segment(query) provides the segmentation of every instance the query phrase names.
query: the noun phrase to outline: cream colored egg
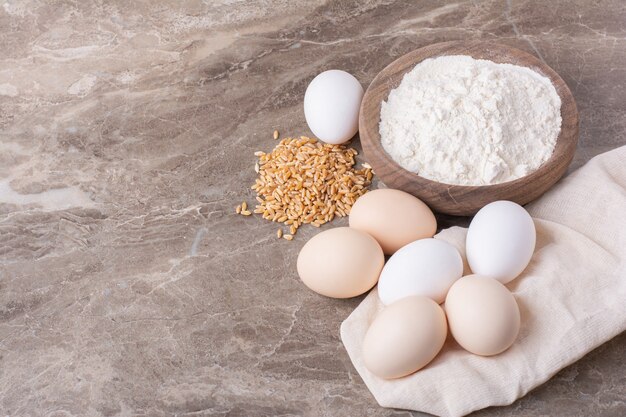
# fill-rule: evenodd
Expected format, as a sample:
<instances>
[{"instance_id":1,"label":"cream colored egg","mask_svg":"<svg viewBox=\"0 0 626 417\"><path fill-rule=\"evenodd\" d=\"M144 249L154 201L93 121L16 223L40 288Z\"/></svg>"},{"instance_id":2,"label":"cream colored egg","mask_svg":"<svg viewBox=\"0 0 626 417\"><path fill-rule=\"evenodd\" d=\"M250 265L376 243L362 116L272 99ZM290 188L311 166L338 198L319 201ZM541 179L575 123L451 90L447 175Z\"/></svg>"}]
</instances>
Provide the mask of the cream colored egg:
<instances>
[{"instance_id":1,"label":"cream colored egg","mask_svg":"<svg viewBox=\"0 0 626 417\"><path fill-rule=\"evenodd\" d=\"M437 225L434 214L425 203L408 193L393 189L378 189L366 193L357 200L350 211L349 220L349 226L363 231L374 237L381 246L385 254L390 255L409 243L419 239L434 237Z\"/></svg>"},{"instance_id":2,"label":"cream colored egg","mask_svg":"<svg viewBox=\"0 0 626 417\"><path fill-rule=\"evenodd\" d=\"M427 297L419 296L411 296L402 299L386 307L373 321L366 334L363 344L363 357L365 365L373 374L386 379L403 377L419 370L432 361L441 349L447 336L446 318L443 309L435 302Z\"/></svg>"},{"instance_id":3,"label":"cream colored egg","mask_svg":"<svg viewBox=\"0 0 626 417\"><path fill-rule=\"evenodd\" d=\"M322 295L335 298L347 298L357 296L371 289L377 282L384 263L384 254L376 240L364 232L346 227L339 227L322 232L310 239L301 250L297 262L297 271L304 284L314 291Z\"/></svg>"},{"instance_id":4,"label":"cream colored egg","mask_svg":"<svg viewBox=\"0 0 626 417\"><path fill-rule=\"evenodd\" d=\"M495 355L504 351L510 347L517 337L520 327L520 314L518 305L512 293L501 283L497 279L476 275L469 275L460 279L453 284L446 297L445 308L451 333L455 340L465 349L475 354L485 356Z\"/></svg>"}]
</instances>

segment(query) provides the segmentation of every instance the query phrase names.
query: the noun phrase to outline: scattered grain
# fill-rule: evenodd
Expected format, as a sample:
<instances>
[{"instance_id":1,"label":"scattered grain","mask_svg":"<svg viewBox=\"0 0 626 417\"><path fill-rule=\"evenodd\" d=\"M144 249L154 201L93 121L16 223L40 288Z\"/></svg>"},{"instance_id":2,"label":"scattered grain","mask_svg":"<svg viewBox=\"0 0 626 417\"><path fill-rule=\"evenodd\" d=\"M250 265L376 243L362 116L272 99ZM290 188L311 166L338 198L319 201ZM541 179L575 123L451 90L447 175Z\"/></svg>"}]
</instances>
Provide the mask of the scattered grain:
<instances>
[{"instance_id":1,"label":"scattered grain","mask_svg":"<svg viewBox=\"0 0 626 417\"><path fill-rule=\"evenodd\" d=\"M256 198L257 204L254 212L261 214L263 218L284 224L289 227L290 234L283 234L282 229L277 230L277 237L292 240L301 224L311 224L316 227L330 221L336 216L345 216L359 197L365 193L372 179L373 173L369 165L363 164L361 169L354 169L356 150L342 145L325 144L306 137L282 139L270 153L258 151L254 154L260 159L254 166L259 175L251 187L257 194ZM241 213L248 212L242 204ZM274 137L278 139L278 131L274 131Z\"/></svg>"}]
</instances>

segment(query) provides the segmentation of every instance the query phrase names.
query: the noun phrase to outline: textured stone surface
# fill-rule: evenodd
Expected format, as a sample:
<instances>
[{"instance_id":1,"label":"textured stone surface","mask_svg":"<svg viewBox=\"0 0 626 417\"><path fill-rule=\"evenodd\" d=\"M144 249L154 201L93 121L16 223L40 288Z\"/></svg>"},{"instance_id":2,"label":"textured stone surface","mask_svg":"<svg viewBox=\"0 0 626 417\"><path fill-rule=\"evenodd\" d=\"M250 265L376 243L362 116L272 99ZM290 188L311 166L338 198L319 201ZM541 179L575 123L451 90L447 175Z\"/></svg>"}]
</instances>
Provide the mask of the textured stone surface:
<instances>
[{"instance_id":1,"label":"textured stone surface","mask_svg":"<svg viewBox=\"0 0 626 417\"><path fill-rule=\"evenodd\" d=\"M536 53L563 76L577 99L581 117L580 145L573 166L578 167L595 154L626 144L626 10L622 1L399 2L377 1L228 1L80 2L4 0L0 13L0 414L13 416L172 415L261 416L265 415L404 416L411 413L378 407L349 361L338 336L339 324L361 300L336 301L316 296L299 283L294 266L298 249L318 230L304 226L293 242L275 239L276 226L260 219L234 215L233 207L242 200L254 201L249 187L255 176L253 151L271 149L274 127L286 135L308 134L301 107L305 85L318 72L335 67L348 70L366 85L384 66L405 52L433 42L467 38L499 41ZM476 415L626 416L626 336L621 334L510 407L483 410ZM466 219L441 218L441 226L466 223Z\"/></svg>"}]
</instances>

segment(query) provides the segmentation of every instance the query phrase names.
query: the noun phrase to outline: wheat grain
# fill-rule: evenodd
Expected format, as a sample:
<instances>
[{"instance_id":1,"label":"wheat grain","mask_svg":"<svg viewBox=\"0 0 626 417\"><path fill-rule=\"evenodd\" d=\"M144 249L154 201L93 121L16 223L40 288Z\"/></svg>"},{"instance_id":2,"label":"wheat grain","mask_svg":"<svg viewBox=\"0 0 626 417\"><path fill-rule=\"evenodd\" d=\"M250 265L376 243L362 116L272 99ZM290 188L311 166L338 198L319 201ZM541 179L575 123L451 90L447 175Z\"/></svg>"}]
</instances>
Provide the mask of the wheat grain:
<instances>
[{"instance_id":1,"label":"wheat grain","mask_svg":"<svg viewBox=\"0 0 626 417\"><path fill-rule=\"evenodd\" d=\"M336 216L342 217L348 214L355 201L366 192L373 176L371 166L362 163L362 169L354 169L356 150L342 145L333 145L321 143L313 139L303 136L299 138L283 138L270 153L260 151L254 152L259 160L254 166L259 176L251 187L257 194L256 198L257 204L254 212L261 214L263 218L289 226L290 235L282 235L282 229L277 230L277 236L290 240L302 224L311 224L316 227L330 221ZM249 211L242 204L241 213ZM278 130L273 134L277 138Z\"/></svg>"}]
</instances>

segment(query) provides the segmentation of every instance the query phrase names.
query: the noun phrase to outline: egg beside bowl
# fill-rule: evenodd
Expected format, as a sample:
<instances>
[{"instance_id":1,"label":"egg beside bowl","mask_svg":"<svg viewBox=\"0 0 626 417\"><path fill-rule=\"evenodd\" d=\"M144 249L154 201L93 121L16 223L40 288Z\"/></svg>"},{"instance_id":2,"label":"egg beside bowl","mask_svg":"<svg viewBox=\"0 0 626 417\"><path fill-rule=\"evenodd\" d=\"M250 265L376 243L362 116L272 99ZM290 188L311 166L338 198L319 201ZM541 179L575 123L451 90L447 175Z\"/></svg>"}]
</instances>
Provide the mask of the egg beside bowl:
<instances>
[{"instance_id":1,"label":"egg beside bowl","mask_svg":"<svg viewBox=\"0 0 626 417\"><path fill-rule=\"evenodd\" d=\"M392 189L377 189L366 193L357 200L350 211L349 220L350 227L366 232L377 240L386 255L391 255L404 246L417 240L434 236L437 226L435 216L428 206L417 198L403 191Z\"/></svg>"},{"instance_id":2,"label":"egg beside bowl","mask_svg":"<svg viewBox=\"0 0 626 417\"><path fill-rule=\"evenodd\" d=\"M494 278L505 284L513 280L526 268L534 252L536 241L536 232L533 220L526 210L518 204L508 201L496 201L485 206L474 216L468 229L466 241L466 253L469 266L474 273Z\"/></svg>"},{"instance_id":3,"label":"egg beside bowl","mask_svg":"<svg viewBox=\"0 0 626 417\"><path fill-rule=\"evenodd\" d=\"M353 75L341 70L329 70L318 74L309 84L304 95L304 110L305 118L309 127L316 137L324 142L331 144L342 144L351 139L358 132L358 120L360 107L364 92L363 88L359 82Z\"/></svg>"}]
</instances>

